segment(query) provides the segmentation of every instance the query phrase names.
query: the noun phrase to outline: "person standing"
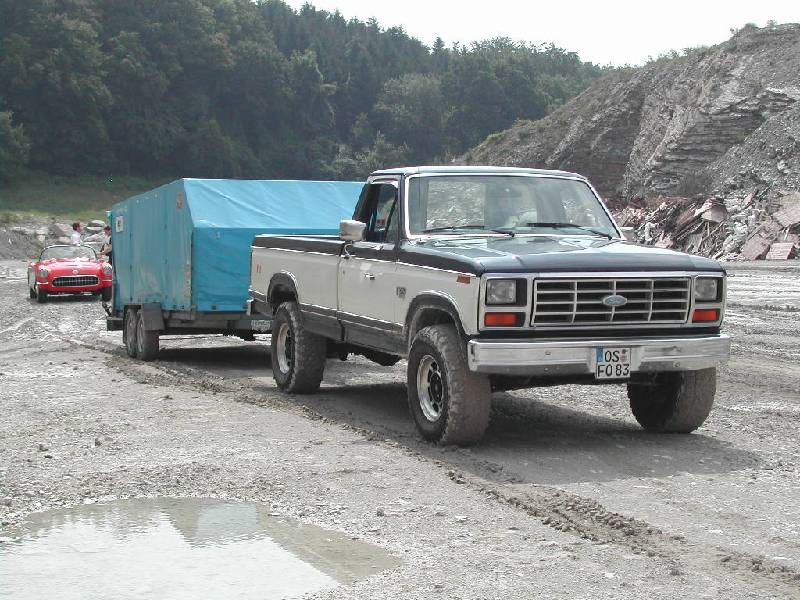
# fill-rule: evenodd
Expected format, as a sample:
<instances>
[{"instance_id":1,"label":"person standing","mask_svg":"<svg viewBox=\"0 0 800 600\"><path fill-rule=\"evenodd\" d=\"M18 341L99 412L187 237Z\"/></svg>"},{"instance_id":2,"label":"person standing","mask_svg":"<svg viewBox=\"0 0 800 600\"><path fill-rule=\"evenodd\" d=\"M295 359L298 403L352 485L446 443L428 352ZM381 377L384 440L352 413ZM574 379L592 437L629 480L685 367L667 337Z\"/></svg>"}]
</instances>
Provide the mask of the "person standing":
<instances>
[{"instance_id":1,"label":"person standing","mask_svg":"<svg viewBox=\"0 0 800 600\"><path fill-rule=\"evenodd\" d=\"M108 260L109 264L113 264L113 250L111 240L111 228L109 225L105 225L104 230L105 239L100 251L100 255L106 256Z\"/></svg>"},{"instance_id":2,"label":"person standing","mask_svg":"<svg viewBox=\"0 0 800 600\"><path fill-rule=\"evenodd\" d=\"M71 243L73 245L81 245L82 241L80 232L81 230L81 226L79 222L75 222L72 224Z\"/></svg>"}]
</instances>

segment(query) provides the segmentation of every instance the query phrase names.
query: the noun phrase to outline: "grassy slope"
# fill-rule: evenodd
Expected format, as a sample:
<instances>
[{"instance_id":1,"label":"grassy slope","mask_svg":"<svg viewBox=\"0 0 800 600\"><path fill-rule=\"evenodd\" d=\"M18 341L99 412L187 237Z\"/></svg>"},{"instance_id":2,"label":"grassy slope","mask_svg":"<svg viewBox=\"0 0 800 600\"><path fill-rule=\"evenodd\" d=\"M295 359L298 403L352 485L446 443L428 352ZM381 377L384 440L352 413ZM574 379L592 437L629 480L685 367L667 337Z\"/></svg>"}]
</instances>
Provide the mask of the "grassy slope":
<instances>
[{"instance_id":1,"label":"grassy slope","mask_svg":"<svg viewBox=\"0 0 800 600\"><path fill-rule=\"evenodd\" d=\"M87 176L73 177L63 177L34 172L29 172L8 187L0 187L0 213L27 213L61 217L67 220L86 221L95 218L106 219L105 213L114 203L165 183L165 180L150 180L131 177L107 178Z\"/></svg>"}]
</instances>

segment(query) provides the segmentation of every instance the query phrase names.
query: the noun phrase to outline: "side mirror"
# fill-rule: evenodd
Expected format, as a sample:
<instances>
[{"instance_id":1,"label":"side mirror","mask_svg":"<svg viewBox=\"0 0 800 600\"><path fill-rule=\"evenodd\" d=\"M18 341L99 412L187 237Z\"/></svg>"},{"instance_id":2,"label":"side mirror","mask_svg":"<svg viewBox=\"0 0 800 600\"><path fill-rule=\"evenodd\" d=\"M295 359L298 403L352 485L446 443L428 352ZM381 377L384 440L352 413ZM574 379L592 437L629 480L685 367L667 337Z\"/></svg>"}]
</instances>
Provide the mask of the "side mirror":
<instances>
[{"instance_id":1,"label":"side mirror","mask_svg":"<svg viewBox=\"0 0 800 600\"><path fill-rule=\"evenodd\" d=\"M366 224L362 222L354 220L343 220L340 222L339 233L339 238L348 242L362 241Z\"/></svg>"},{"instance_id":2,"label":"side mirror","mask_svg":"<svg viewBox=\"0 0 800 600\"><path fill-rule=\"evenodd\" d=\"M635 241L635 228L630 226L619 227L627 241Z\"/></svg>"}]
</instances>

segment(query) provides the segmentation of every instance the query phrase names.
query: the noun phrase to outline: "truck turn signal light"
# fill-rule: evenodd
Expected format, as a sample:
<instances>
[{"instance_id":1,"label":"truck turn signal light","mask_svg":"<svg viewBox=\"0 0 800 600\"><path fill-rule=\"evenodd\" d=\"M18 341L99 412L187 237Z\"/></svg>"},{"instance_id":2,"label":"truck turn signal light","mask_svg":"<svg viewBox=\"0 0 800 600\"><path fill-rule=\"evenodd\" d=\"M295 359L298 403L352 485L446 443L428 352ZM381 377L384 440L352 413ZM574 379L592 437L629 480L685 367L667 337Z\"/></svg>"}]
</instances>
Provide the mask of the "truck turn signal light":
<instances>
[{"instance_id":1,"label":"truck turn signal light","mask_svg":"<svg viewBox=\"0 0 800 600\"><path fill-rule=\"evenodd\" d=\"M521 325L523 313L507 312L490 312L485 314L484 321L485 326L490 327L513 327Z\"/></svg>"},{"instance_id":2,"label":"truck turn signal light","mask_svg":"<svg viewBox=\"0 0 800 600\"><path fill-rule=\"evenodd\" d=\"M696 323L701 322L716 322L719 318L719 309L696 309L693 314L692 322Z\"/></svg>"}]
</instances>

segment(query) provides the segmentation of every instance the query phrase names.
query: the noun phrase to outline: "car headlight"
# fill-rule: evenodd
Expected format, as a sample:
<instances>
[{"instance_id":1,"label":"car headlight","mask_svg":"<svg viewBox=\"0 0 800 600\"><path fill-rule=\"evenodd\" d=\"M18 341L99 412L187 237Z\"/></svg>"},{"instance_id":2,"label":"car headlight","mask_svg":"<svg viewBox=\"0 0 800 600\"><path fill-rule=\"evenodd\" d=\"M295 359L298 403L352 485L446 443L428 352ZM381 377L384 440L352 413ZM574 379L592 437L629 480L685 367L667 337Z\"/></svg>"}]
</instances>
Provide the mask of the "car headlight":
<instances>
[{"instance_id":1,"label":"car headlight","mask_svg":"<svg viewBox=\"0 0 800 600\"><path fill-rule=\"evenodd\" d=\"M486 304L491 305L500 305L515 304L517 297L517 281L504 279L492 279L487 282L486 293Z\"/></svg>"},{"instance_id":2,"label":"car headlight","mask_svg":"<svg viewBox=\"0 0 800 600\"><path fill-rule=\"evenodd\" d=\"M46 267L42 267L38 270L37 274L39 278L45 278L49 275L49 271Z\"/></svg>"},{"instance_id":3,"label":"car headlight","mask_svg":"<svg viewBox=\"0 0 800 600\"><path fill-rule=\"evenodd\" d=\"M106 275L111 275L112 273L112 266L106 263L102 267L103 273Z\"/></svg>"},{"instance_id":4,"label":"car headlight","mask_svg":"<svg viewBox=\"0 0 800 600\"><path fill-rule=\"evenodd\" d=\"M719 279L703 277L704 278L695 278L694 295L696 301L715 301L718 299Z\"/></svg>"}]
</instances>

